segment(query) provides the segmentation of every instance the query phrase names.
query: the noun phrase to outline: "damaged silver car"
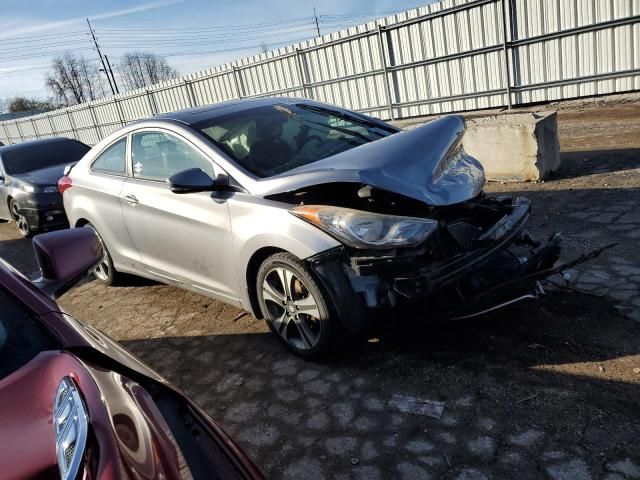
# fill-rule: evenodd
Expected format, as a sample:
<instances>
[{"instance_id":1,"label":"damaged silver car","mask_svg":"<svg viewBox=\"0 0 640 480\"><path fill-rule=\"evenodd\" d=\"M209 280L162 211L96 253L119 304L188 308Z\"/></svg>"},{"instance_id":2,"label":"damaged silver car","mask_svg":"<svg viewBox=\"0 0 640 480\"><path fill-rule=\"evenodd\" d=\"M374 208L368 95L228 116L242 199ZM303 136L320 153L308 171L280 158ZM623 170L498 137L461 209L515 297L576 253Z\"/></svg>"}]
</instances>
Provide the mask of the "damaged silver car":
<instances>
[{"instance_id":1,"label":"damaged silver car","mask_svg":"<svg viewBox=\"0 0 640 480\"><path fill-rule=\"evenodd\" d=\"M407 132L358 113L304 99L274 98L236 101L161 115L130 125L102 140L58 183L72 227L92 227L103 241L105 256L94 275L105 284L117 283L125 273L138 275L199 292L245 309L262 319L287 347L302 357L315 358L328 354L338 335L358 333L378 313L408 302L424 304L425 316L467 317L536 295L537 280L554 272L560 249L557 236L540 245L523 230L531 213L527 198L489 197L482 192L485 181L482 166L459 146L465 123L459 116L446 117Z\"/></svg>"}]
</instances>

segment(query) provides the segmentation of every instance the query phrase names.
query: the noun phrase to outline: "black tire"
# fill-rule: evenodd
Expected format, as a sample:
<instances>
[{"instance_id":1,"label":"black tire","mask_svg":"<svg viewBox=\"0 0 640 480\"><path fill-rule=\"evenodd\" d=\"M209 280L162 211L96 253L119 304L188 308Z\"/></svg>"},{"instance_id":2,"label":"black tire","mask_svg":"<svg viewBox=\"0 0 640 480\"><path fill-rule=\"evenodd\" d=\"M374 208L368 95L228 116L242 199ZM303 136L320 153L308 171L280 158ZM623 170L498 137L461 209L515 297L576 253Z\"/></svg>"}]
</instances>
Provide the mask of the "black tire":
<instances>
[{"instance_id":1,"label":"black tire","mask_svg":"<svg viewBox=\"0 0 640 480\"><path fill-rule=\"evenodd\" d=\"M121 284L123 280L123 274L117 271L114 266L111 256L97 229L92 224L88 223L83 226L92 229L97 235L103 247L104 255L102 262L94 269L93 274L96 279L101 283L108 286L113 286Z\"/></svg>"},{"instance_id":2,"label":"black tire","mask_svg":"<svg viewBox=\"0 0 640 480\"><path fill-rule=\"evenodd\" d=\"M12 219L16 225L18 232L21 236L25 238L29 238L38 232L32 231L27 219L21 212L21 210L15 199L11 199L9 203L10 214Z\"/></svg>"},{"instance_id":3,"label":"black tire","mask_svg":"<svg viewBox=\"0 0 640 480\"><path fill-rule=\"evenodd\" d=\"M258 272L256 283L258 301L263 316L272 333L291 351L302 358L310 360L320 360L326 358L332 349L339 323L332 301L306 264L295 256L286 251L269 256L262 264ZM287 270L291 275L289 286L290 297L284 290L280 270ZM271 288L267 292L264 288Z\"/></svg>"}]
</instances>

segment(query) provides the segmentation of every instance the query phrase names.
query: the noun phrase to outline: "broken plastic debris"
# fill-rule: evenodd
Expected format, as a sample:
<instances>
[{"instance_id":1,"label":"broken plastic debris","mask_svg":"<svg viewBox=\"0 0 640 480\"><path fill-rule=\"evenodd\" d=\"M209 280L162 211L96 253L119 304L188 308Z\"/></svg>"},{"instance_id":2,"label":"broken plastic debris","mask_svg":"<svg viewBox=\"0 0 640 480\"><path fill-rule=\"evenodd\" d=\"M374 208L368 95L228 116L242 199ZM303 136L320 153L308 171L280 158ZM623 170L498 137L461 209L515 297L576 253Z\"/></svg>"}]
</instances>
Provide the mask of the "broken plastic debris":
<instances>
[{"instance_id":1,"label":"broken plastic debris","mask_svg":"<svg viewBox=\"0 0 640 480\"><path fill-rule=\"evenodd\" d=\"M445 403L437 401L419 399L409 396L397 395L393 395L389 402L389 406L394 409L403 413L408 413L416 415L427 416L439 419L442 415L445 407Z\"/></svg>"}]
</instances>

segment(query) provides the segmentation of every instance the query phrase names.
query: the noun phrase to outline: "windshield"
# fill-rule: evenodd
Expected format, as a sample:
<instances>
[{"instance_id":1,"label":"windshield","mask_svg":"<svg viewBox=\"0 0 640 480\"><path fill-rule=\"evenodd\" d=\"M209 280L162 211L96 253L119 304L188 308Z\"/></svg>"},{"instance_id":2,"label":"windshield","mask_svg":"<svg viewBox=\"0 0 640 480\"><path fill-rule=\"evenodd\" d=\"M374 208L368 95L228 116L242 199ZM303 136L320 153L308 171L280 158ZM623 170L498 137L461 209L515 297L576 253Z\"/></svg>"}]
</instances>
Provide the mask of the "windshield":
<instances>
[{"instance_id":1,"label":"windshield","mask_svg":"<svg viewBox=\"0 0 640 480\"><path fill-rule=\"evenodd\" d=\"M90 149L89 147L80 142L70 140L65 142L60 142L30 146L2 153L2 159L6 174L12 175L21 174L53 166L76 162L84 156Z\"/></svg>"},{"instance_id":2,"label":"windshield","mask_svg":"<svg viewBox=\"0 0 640 480\"><path fill-rule=\"evenodd\" d=\"M266 177L282 173L379 139L397 132L394 127L354 114L345 113L331 108L307 104L287 104L285 105L273 105L249 109L197 123L193 127L203 133L244 169L260 177Z\"/></svg>"},{"instance_id":3,"label":"windshield","mask_svg":"<svg viewBox=\"0 0 640 480\"><path fill-rule=\"evenodd\" d=\"M59 348L43 328L31 318L27 311L17 302L0 289L0 380L4 378L20 368L41 352Z\"/></svg>"}]
</instances>

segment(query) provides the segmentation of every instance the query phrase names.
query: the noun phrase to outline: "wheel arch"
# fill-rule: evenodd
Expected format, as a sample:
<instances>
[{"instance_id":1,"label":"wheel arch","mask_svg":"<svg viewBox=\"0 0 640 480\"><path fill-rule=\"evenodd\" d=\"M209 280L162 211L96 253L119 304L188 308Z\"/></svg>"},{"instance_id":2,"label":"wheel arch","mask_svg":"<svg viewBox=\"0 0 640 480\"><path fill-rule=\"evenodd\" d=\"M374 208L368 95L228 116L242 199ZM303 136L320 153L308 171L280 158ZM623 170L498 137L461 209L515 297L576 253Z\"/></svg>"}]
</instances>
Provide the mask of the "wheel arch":
<instances>
[{"instance_id":1,"label":"wheel arch","mask_svg":"<svg viewBox=\"0 0 640 480\"><path fill-rule=\"evenodd\" d=\"M74 228L78 228L83 227L90 223L89 220L88 220L84 218L80 218L75 222L74 227Z\"/></svg>"},{"instance_id":2,"label":"wheel arch","mask_svg":"<svg viewBox=\"0 0 640 480\"><path fill-rule=\"evenodd\" d=\"M250 305L253 315L257 318L262 319L262 314L258 300L256 280L259 269L263 262L270 256L277 253L284 252L291 253L284 249L271 246L263 247L254 252L249 261L245 273L245 278L247 287L247 291Z\"/></svg>"}]
</instances>

